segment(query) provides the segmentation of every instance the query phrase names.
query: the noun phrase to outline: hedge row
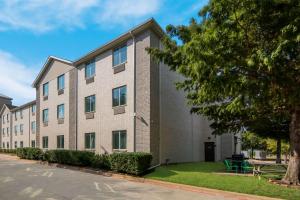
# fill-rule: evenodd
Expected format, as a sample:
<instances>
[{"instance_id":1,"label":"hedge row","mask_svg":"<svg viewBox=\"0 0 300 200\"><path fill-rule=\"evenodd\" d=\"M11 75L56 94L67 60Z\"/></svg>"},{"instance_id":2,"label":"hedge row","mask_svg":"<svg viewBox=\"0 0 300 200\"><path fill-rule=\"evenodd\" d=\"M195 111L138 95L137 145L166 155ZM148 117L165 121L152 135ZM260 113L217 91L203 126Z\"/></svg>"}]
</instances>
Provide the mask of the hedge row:
<instances>
[{"instance_id":1,"label":"hedge row","mask_svg":"<svg viewBox=\"0 0 300 200\"><path fill-rule=\"evenodd\" d=\"M0 153L5 153L16 154L16 149L1 149L0 147Z\"/></svg>"},{"instance_id":2,"label":"hedge row","mask_svg":"<svg viewBox=\"0 0 300 200\"><path fill-rule=\"evenodd\" d=\"M78 166L84 166L91 167L99 169L111 170L124 173L130 174L139 175L143 173L150 167L152 159L152 155L148 153L132 152L121 153L105 154L98 155L88 151L62 150L49 150L44 152L38 148L32 148L28 147L26 148L21 148L17 149L17 155L21 158L25 159L40 160L46 161L50 163L57 163Z\"/></svg>"}]
</instances>

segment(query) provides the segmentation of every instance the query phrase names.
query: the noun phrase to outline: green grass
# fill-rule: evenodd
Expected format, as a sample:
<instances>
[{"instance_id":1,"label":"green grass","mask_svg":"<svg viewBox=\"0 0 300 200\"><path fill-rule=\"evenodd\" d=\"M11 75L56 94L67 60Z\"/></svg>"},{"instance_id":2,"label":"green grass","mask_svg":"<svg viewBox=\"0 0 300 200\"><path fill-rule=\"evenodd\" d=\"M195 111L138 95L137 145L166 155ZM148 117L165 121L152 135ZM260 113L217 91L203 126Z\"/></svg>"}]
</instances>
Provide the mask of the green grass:
<instances>
[{"instance_id":1,"label":"green grass","mask_svg":"<svg viewBox=\"0 0 300 200\"><path fill-rule=\"evenodd\" d=\"M201 162L199 163L193 163L181 164L165 166L158 167L155 171L145 176L147 178L171 182L216 189L250 194L280 198L294 200L300 200L300 189L288 188L272 184L268 182L266 178L261 178L260 181L257 177L249 176L226 175L220 174L215 173L218 172L225 172L225 167L223 163L211 163Z\"/></svg>"}]
</instances>

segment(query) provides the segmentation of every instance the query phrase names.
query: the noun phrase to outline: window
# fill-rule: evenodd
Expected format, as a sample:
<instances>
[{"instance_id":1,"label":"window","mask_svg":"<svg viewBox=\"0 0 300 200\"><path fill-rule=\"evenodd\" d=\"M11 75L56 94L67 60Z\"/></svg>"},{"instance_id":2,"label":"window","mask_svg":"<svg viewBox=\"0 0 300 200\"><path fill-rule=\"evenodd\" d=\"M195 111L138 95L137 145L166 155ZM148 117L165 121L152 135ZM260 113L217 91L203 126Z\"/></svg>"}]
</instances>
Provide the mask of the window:
<instances>
[{"instance_id":1,"label":"window","mask_svg":"<svg viewBox=\"0 0 300 200\"><path fill-rule=\"evenodd\" d=\"M126 62L127 60L127 47L126 45L124 46L114 50L113 55L113 66L117 66L118 65Z\"/></svg>"},{"instance_id":2,"label":"window","mask_svg":"<svg viewBox=\"0 0 300 200\"><path fill-rule=\"evenodd\" d=\"M25 125L21 124L20 125L20 133L23 134L23 126Z\"/></svg>"},{"instance_id":3,"label":"window","mask_svg":"<svg viewBox=\"0 0 300 200\"><path fill-rule=\"evenodd\" d=\"M91 96L85 97L85 112L95 112L95 95L93 95Z\"/></svg>"},{"instance_id":4,"label":"window","mask_svg":"<svg viewBox=\"0 0 300 200\"><path fill-rule=\"evenodd\" d=\"M36 105L32 105L31 109L32 113L35 113L36 111Z\"/></svg>"},{"instance_id":5,"label":"window","mask_svg":"<svg viewBox=\"0 0 300 200\"><path fill-rule=\"evenodd\" d=\"M64 147L64 135L58 135L57 138L57 148L59 148L63 149Z\"/></svg>"},{"instance_id":6,"label":"window","mask_svg":"<svg viewBox=\"0 0 300 200\"><path fill-rule=\"evenodd\" d=\"M7 122L9 122L9 114L7 114Z\"/></svg>"},{"instance_id":7,"label":"window","mask_svg":"<svg viewBox=\"0 0 300 200\"><path fill-rule=\"evenodd\" d=\"M14 113L15 119L16 121L17 119L17 112Z\"/></svg>"},{"instance_id":8,"label":"window","mask_svg":"<svg viewBox=\"0 0 300 200\"><path fill-rule=\"evenodd\" d=\"M3 137L5 137L5 127L4 129L3 127L2 132Z\"/></svg>"},{"instance_id":9,"label":"window","mask_svg":"<svg viewBox=\"0 0 300 200\"><path fill-rule=\"evenodd\" d=\"M48 96L49 94L49 83L48 82L44 84L43 85L43 96Z\"/></svg>"},{"instance_id":10,"label":"window","mask_svg":"<svg viewBox=\"0 0 300 200\"><path fill-rule=\"evenodd\" d=\"M65 86L65 83L64 74L60 76L57 78L57 89L59 90L63 90Z\"/></svg>"},{"instance_id":11,"label":"window","mask_svg":"<svg viewBox=\"0 0 300 200\"><path fill-rule=\"evenodd\" d=\"M116 150L123 150L127 148L126 134L126 130L121 130L123 131L113 131L113 149Z\"/></svg>"},{"instance_id":12,"label":"window","mask_svg":"<svg viewBox=\"0 0 300 200\"><path fill-rule=\"evenodd\" d=\"M23 117L23 112L24 111L20 110L20 116L21 120Z\"/></svg>"},{"instance_id":13,"label":"window","mask_svg":"<svg viewBox=\"0 0 300 200\"><path fill-rule=\"evenodd\" d=\"M95 133L85 133L85 149L95 149Z\"/></svg>"},{"instance_id":14,"label":"window","mask_svg":"<svg viewBox=\"0 0 300 200\"><path fill-rule=\"evenodd\" d=\"M7 136L9 136L9 128L7 126Z\"/></svg>"},{"instance_id":15,"label":"window","mask_svg":"<svg viewBox=\"0 0 300 200\"><path fill-rule=\"evenodd\" d=\"M113 89L112 94L113 107L118 106L125 105L126 103L126 86L124 86L117 88Z\"/></svg>"},{"instance_id":16,"label":"window","mask_svg":"<svg viewBox=\"0 0 300 200\"><path fill-rule=\"evenodd\" d=\"M5 148L5 143L3 142L2 144L2 148Z\"/></svg>"},{"instance_id":17,"label":"window","mask_svg":"<svg viewBox=\"0 0 300 200\"><path fill-rule=\"evenodd\" d=\"M17 135L18 129L18 125L15 125L14 128L15 135Z\"/></svg>"},{"instance_id":18,"label":"window","mask_svg":"<svg viewBox=\"0 0 300 200\"><path fill-rule=\"evenodd\" d=\"M31 143L31 147L35 148L35 140L32 140Z\"/></svg>"},{"instance_id":19,"label":"window","mask_svg":"<svg viewBox=\"0 0 300 200\"><path fill-rule=\"evenodd\" d=\"M4 125L5 123L5 119L4 115L2 119L3 123Z\"/></svg>"},{"instance_id":20,"label":"window","mask_svg":"<svg viewBox=\"0 0 300 200\"><path fill-rule=\"evenodd\" d=\"M20 148L23 148L23 141L20 141Z\"/></svg>"},{"instance_id":21,"label":"window","mask_svg":"<svg viewBox=\"0 0 300 200\"><path fill-rule=\"evenodd\" d=\"M7 149L9 149L9 142L7 142Z\"/></svg>"},{"instance_id":22,"label":"window","mask_svg":"<svg viewBox=\"0 0 300 200\"><path fill-rule=\"evenodd\" d=\"M16 150L17 146L17 141L15 141L14 143L14 147Z\"/></svg>"},{"instance_id":23,"label":"window","mask_svg":"<svg viewBox=\"0 0 300 200\"><path fill-rule=\"evenodd\" d=\"M48 136L44 136L42 139L43 143L43 148L48 148Z\"/></svg>"},{"instance_id":24,"label":"window","mask_svg":"<svg viewBox=\"0 0 300 200\"><path fill-rule=\"evenodd\" d=\"M43 121L44 123L48 122L48 109L44 109L43 112Z\"/></svg>"},{"instance_id":25,"label":"window","mask_svg":"<svg viewBox=\"0 0 300 200\"><path fill-rule=\"evenodd\" d=\"M32 133L35 133L36 129L36 122L34 121L31 122L31 127Z\"/></svg>"},{"instance_id":26,"label":"window","mask_svg":"<svg viewBox=\"0 0 300 200\"><path fill-rule=\"evenodd\" d=\"M58 105L57 108L57 118L60 119L64 119L64 104L60 104L62 105Z\"/></svg>"},{"instance_id":27,"label":"window","mask_svg":"<svg viewBox=\"0 0 300 200\"><path fill-rule=\"evenodd\" d=\"M85 69L85 78L90 78L95 76L95 60L92 60L86 64Z\"/></svg>"}]
</instances>

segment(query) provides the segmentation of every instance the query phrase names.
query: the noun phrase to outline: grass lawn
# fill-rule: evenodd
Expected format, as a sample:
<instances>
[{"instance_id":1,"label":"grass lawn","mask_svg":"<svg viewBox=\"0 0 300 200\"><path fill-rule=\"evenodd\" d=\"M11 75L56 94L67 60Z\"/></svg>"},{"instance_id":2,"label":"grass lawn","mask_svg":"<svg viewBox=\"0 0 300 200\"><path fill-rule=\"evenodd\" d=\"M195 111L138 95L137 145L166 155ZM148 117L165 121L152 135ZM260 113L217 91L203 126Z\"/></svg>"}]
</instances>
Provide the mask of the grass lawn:
<instances>
[{"instance_id":1,"label":"grass lawn","mask_svg":"<svg viewBox=\"0 0 300 200\"><path fill-rule=\"evenodd\" d=\"M225 168L224 164L219 162L215 163L199 162L201 163L194 163L180 164L165 166L158 167L155 171L145 176L147 178L171 182L204 187L217 189L236 192L243 193L287 199L294 200L300 200L300 189L287 188L269 183L266 178L261 178L260 181L257 177L249 176L236 176L220 174L214 172L224 172Z\"/></svg>"}]
</instances>

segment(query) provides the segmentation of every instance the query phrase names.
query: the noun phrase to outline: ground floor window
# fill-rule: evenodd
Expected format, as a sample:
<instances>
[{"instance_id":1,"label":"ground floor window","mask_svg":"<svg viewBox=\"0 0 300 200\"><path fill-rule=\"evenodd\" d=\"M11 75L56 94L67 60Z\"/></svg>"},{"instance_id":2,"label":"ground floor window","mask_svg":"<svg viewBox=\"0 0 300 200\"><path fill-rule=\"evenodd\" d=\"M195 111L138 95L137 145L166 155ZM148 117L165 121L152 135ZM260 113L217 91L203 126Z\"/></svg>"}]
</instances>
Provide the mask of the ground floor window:
<instances>
[{"instance_id":1,"label":"ground floor window","mask_svg":"<svg viewBox=\"0 0 300 200\"><path fill-rule=\"evenodd\" d=\"M44 136L42 139L43 143L43 148L48 148L48 136Z\"/></svg>"},{"instance_id":2,"label":"ground floor window","mask_svg":"<svg viewBox=\"0 0 300 200\"><path fill-rule=\"evenodd\" d=\"M63 149L64 147L64 135L58 135L57 138L57 148L59 148Z\"/></svg>"},{"instance_id":3,"label":"ground floor window","mask_svg":"<svg viewBox=\"0 0 300 200\"><path fill-rule=\"evenodd\" d=\"M23 141L20 141L20 148L23 148Z\"/></svg>"},{"instance_id":4,"label":"ground floor window","mask_svg":"<svg viewBox=\"0 0 300 200\"><path fill-rule=\"evenodd\" d=\"M95 149L95 133L85 133L85 149Z\"/></svg>"},{"instance_id":5,"label":"ground floor window","mask_svg":"<svg viewBox=\"0 0 300 200\"><path fill-rule=\"evenodd\" d=\"M17 148L17 142L16 140L14 144L15 148Z\"/></svg>"},{"instance_id":6,"label":"ground floor window","mask_svg":"<svg viewBox=\"0 0 300 200\"><path fill-rule=\"evenodd\" d=\"M31 143L31 147L35 148L35 140L32 140Z\"/></svg>"},{"instance_id":7,"label":"ground floor window","mask_svg":"<svg viewBox=\"0 0 300 200\"><path fill-rule=\"evenodd\" d=\"M5 148L5 143L3 141L2 148Z\"/></svg>"},{"instance_id":8,"label":"ground floor window","mask_svg":"<svg viewBox=\"0 0 300 200\"><path fill-rule=\"evenodd\" d=\"M113 147L114 150L123 150L127 149L127 138L126 134L127 136L126 130L122 130L118 131L113 131L113 135L112 139Z\"/></svg>"},{"instance_id":9,"label":"ground floor window","mask_svg":"<svg viewBox=\"0 0 300 200\"><path fill-rule=\"evenodd\" d=\"M9 142L7 142L7 149L9 149Z\"/></svg>"}]
</instances>

